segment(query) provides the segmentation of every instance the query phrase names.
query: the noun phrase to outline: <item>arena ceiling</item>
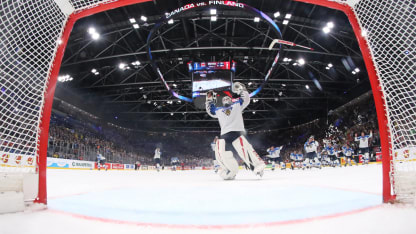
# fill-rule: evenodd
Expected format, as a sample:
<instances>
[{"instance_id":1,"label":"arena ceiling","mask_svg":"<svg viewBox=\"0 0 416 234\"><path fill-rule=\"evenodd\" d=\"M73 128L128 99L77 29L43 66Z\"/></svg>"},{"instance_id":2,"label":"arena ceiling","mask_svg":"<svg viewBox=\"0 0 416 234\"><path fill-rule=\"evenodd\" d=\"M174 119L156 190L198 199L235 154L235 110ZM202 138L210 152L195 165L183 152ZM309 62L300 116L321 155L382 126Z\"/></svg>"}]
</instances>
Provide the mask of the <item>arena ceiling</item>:
<instances>
[{"instance_id":1,"label":"arena ceiling","mask_svg":"<svg viewBox=\"0 0 416 234\"><path fill-rule=\"evenodd\" d=\"M153 0L149 2L119 8L87 17L78 21L74 27L67 45L60 72L60 76L69 75L74 80L58 83L57 96L61 95L59 90L71 90L72 95L62 99L69 101L80 100L77 105L86 108L100 117L120 126L135 129L148 129L164 131L219 131L218 121L207 116L204 110L198 109L192 104L177 99L168 92L152 68L147 55L146 39L150 31L157 21L168 12L194 1ZM357 41L350 25L344 13L327 8L286 0L248 0L243 2L262 11L275 21L282 33L283 40L313 48L313 51L297 47L283 46L278 63L271 76L261 92L255 96L244 114L246 128L250 131L283 128L303 123L327 115L328 111L344 104L370 89L368 77ZM244 83L250 91L255 90L261 83L276 54L276 50L268 50L269 44L276 37L268 24L261 20L256 23L251 14L241 11L216 7L216 21L211 20L211 13L208 9L192 11L183 14L171 24L167 24L159 30L151 44L154 57L165 78L174 90L191 97L191 80L187 65L188 61L237 61L237 67L234 80ZM88 31L92 26L99 35L99 40L94 40ZM328 34L323 31L330 21L335 25ZM303 59L306 63L299 66L299 59ZM136 26L130 20L134 17ZM288 24L283 24L283 20L288 20ZM122 70L119 63L125 64Z\"/></svg>"}]
</instances>

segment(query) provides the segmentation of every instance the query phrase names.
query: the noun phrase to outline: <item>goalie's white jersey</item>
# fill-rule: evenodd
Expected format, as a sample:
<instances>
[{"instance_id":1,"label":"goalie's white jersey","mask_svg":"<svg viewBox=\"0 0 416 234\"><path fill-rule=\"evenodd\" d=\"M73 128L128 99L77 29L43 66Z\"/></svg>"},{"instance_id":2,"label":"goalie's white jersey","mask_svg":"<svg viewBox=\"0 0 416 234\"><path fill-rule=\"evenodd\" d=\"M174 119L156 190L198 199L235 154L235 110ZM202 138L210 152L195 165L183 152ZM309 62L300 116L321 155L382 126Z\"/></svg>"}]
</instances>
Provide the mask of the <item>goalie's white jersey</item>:
<instances>
[{"instance_id":1,"label":"goalie's white jersey","mask_svg":"<svg viewBox=\"0 0 416 234\"><path fill-rule=\"evenodd\" d=\"M228 107L217 107L213 104L207 104L206 108L208 113L214 118L218 118L221 130L221 136L229 132L236 131L240 132L241 131L245 131L244 123L242 115L242 111L247 107L250 101L249 93L246 91L244 91L240 98L235 101Z\"/></svg>"}]
</instances>

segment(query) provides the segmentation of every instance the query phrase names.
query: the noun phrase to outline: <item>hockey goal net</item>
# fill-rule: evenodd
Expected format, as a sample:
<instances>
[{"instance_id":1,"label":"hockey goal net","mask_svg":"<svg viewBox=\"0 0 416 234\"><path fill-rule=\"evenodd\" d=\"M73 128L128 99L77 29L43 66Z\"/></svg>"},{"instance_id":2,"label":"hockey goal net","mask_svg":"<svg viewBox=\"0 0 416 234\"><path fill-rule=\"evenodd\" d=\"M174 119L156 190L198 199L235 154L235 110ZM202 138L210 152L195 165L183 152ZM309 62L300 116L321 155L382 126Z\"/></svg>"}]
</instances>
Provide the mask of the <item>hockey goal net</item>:
<instances>
[{"instance_id":1,"label":"hockey goal net","mask_svg":"<svg viewBox=\"0 0 416 234\"><path fill-rule=\"evenodd\" d=\"M60 65L68 38L75 21L86 16L118 7L149 1L149 0L5 0L0 2L0 52L1 56L0 65L0 114L0 194L12 192L26 201L33 201L46 204L46 162L49 122L54 92ZM383 177L384 181L383 196L385 202L396 200L402 202L413 202L415 198L416 184L416 117L415 110L416 106L415 37L415 2L411 0L396 1L392 0L294 0L301 2L333 8L342 11L348 16L360 46L372 86L378 116L383 155Z\"/></svg>"}]
</instances>

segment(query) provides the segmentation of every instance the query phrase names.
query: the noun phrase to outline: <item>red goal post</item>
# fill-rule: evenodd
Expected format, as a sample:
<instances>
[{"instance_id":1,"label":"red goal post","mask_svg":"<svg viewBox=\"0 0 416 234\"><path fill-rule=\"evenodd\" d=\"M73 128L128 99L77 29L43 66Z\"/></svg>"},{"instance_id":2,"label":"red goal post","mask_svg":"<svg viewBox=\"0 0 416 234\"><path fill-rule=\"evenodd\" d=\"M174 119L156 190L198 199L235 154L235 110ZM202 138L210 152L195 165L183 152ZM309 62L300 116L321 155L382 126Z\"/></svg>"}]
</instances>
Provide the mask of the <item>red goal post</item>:
<instances>
[{"instance_id":1,"label":"red goal post","mask_svg":"<svg viewBox=\"0 0 416 234\"><path fill-rule=\"evenodd\" d=\"M46 179L47 151L50 116L57 79L66 45L74 24L78 19L114 8L151 1L149 0L42 0L20 1L6 0L0 3L2 40L5 44L0 43L0 54L2 54L2 62L8 69L0 68L0 72L5 74L5 77L18 77L22 79L37 76L35 82L42 84L32 93L39 96L34 102L36 113L22 113L32 118L27 122L32 124L33 129L29 127L28 134L36 139L26 143L31 146L23 153L36 156L38 179L38 192L33 201L47 204ZM400 126L392 128L393 124L409 117L413 118L412 113L406 112L402 117L395 106L400 95L392 95L388 93L395 87L390 85L389 70L385 70L385 59L392 59L386 54L380 54L377 42L381 32L387 24L381 25L377 22L381 14L386 14L385 4L394 5L394 1L384 0L293 0L295 1L318 5L343 11L347 16L352 26L361 49L372 87L377 112L383 156L383 202L389 202L394 201L398 190L394 188L395 174L394 168L395 164L393 156L395 151L404 147L398 145L403 141L406 148L416 146L415 137L406 135L406 140L402 141L402 132ZM406 24L415 25L415 20L411 18L415 4L408 0L387 10L391 17L389 23L398 24L398 20L405 18ZM5 124L8 119L13 119L16 114L7 106L0 106L0 110L5 116L0 121L1 131L7 132L6 137L17 145L21 140L16 138L13 132L16 127ZM16 97L10 93L17 92L25 96L20 83L8 82L2 95L6 95L11 101ZM401 38L414 43L414 26L403 33ZM393 42L392 50L398 50L398 44L403 42L398 40ZM415 59L414 54L410 54L404 64ZM415 120L410 120L410 127L415 127ZM416 89L413 83L413 87L405 87L408 91ZM395 65L405 69L402 62ZM410 105L416 105L415 97ZM33 96L20 98L30 100ZM368 35L362 36L365 29ZM46 34L41 30L50 30ZM16 56L20 65L16 65ZM32 73L34 69L38 70L36 74ZM37 38L30 40L30 36ZM407 4L408 8L402 7Z\"/></svg>"}]
</instances>

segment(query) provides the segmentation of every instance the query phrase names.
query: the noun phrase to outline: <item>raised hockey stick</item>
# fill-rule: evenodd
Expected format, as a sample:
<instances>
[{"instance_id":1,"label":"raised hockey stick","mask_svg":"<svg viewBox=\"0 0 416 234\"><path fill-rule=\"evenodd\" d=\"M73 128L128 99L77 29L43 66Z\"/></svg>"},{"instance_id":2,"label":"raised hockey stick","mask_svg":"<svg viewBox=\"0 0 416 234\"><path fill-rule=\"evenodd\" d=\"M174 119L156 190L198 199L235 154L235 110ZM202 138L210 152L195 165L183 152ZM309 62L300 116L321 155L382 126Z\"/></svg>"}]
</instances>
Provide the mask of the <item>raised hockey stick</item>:
<instances>
[{"instance_id":1,"label":"raised hockey stick","mask_svg":"<svg viewBox=\"0 0 416 234\"><path fill-rule=\"evenodd\" d=\"M306 49L313 51L315 49L308 47L296 44L292 42L287 41L279 39L274 39L271 43L269 47L269 51L270 50L274 47L275 44L282 44L291 46L298 47Z\"/></svg>"}]
</instances>

